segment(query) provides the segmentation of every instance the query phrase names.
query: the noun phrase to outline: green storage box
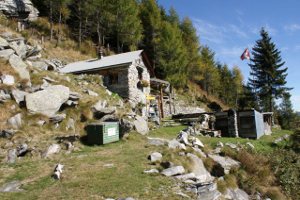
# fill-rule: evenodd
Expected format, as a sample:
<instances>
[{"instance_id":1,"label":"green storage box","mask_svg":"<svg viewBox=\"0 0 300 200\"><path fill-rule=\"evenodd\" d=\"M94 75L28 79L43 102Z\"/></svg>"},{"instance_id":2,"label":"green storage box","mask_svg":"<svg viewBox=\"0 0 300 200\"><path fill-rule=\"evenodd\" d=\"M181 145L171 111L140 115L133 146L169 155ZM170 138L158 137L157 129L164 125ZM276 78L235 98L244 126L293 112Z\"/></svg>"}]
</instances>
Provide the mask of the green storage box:
<instances>
[{"instance_id":1,"label":"green storage box","mask_svg":"<svg viewBox=\"0 0 300 200\"><path fill-rule=\"evenodd\" d=\"M86 129L87 133L87 138L88 144L96 144L100 145L114 142L119 141L119 126L118 122L103 122L101 123L94 123L87 125Z\"/></svg>"}]
</instances>

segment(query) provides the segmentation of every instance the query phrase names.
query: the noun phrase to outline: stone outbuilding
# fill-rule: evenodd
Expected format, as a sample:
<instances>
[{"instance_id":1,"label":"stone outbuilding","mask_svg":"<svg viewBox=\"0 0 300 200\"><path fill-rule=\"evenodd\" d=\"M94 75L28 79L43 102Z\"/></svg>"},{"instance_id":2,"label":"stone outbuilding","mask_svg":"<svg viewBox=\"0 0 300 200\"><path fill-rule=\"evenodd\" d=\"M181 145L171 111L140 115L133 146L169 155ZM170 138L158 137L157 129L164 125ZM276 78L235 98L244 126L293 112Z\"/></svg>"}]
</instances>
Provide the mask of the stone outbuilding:
<instances>
[{"instance_id":1,"label":"stone outbuilding","mask_svg":"<svg viewBox=\"0 0 300 200\"><path fill-rule=\"evenodd\" d=\"M83 74L98 74L103 76L103 84L111 91L117 94L135 104L139 103L146 104L146 98L150 93L150 72L154 72L153 71L150 64L143 50L140 50L131 52L108 56L100 56L100 58L77 62L68 64L63 68L59 71L64 73Z\"/></svg>"}]
</instances>

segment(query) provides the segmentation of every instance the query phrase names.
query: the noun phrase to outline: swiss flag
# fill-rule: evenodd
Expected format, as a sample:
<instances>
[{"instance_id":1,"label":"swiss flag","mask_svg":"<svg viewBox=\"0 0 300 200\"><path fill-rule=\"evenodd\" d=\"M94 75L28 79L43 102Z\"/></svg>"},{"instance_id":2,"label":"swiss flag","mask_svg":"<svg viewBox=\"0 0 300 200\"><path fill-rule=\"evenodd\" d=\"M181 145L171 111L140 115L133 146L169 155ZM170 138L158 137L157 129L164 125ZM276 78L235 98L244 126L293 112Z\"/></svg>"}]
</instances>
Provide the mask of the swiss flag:
<instances>
[{"instance_id":1,"label":"swiss flag","mask_svg":"<svg viewBox=\"0 0 300 200\"><path fill-rule=\"evenodd\" d=\"M242 59L240 60L248 59L246 60L250 60L250 53L247 47L242 54L240 58Z\"/></svg>"}]
</instances>

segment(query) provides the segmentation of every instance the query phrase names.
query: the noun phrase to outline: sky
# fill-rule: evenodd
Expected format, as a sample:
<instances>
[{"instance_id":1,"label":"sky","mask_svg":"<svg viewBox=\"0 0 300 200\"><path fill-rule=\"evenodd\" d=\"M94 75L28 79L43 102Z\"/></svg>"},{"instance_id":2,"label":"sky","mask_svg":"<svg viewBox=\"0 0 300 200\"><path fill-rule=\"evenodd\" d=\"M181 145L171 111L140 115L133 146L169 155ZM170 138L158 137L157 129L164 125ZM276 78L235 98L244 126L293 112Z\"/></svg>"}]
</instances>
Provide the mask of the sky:
<instances>
[{"instance_id":1,"label":"sky","mask_svg":"<svg viewBox=\"0 0 300 200\"><path fill-rule=\"evenodd\" d=\"M250 0L246 1L240 0L158 0L158 3L168 10L172 7L177 11L181 19L188 16L193 22L200 39L200 44L209 46L215 53L216 60L226 64L230 67L237 66L242 70L246 82L249 75L249 70L248 61L242 61L240 57L245 48L249 48L250 52L255 43L260 37L259 32L263 26L268 32L276 46L281 53L282 60L285 61L285 67L288 67L287 86L294 89L290 92L292 96L291 98L294 110L300 111L300 11L300 0Z\"/></svg>"}]
</instances>

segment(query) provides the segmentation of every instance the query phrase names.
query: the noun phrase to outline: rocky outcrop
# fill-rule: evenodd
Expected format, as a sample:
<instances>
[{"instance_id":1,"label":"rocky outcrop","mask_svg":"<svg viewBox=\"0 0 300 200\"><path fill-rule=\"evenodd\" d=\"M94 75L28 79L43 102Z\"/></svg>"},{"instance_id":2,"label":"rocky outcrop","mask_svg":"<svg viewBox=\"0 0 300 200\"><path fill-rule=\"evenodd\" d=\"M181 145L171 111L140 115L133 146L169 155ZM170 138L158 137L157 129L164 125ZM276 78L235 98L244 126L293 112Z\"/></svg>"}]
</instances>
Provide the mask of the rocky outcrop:
<instances>
[{"instance_id":1,"label":"rocky outcrop","mask_svg":"<svg viewBox=\"0 0 300 200\"><path fill-rule=\"evenodd\" d=\"M45 115L51 117L59 110L62 104L66 102L69 98L69 88L61 85L53 85L55 86L50 86L43 90L34 93L28 94L25 96L26 102L26 106L29 112L33 114L37 113Z\"/></svg>"},{"instance_id":2,"label":"rocky outcrop","mask_svg":"<svg viewBox=\"0 0 300 200\"><path fill-rule=\"evenodd\" d=\"M39 12L33 5L33 3L29 0L4 0L0 1L0 11L9 17L15 17L23 19L25 18L27 20L32 21L37 19Z\"/></svg>"}]
</instances>

